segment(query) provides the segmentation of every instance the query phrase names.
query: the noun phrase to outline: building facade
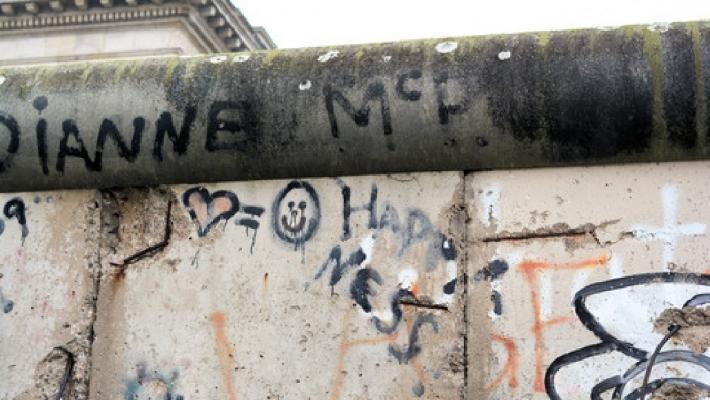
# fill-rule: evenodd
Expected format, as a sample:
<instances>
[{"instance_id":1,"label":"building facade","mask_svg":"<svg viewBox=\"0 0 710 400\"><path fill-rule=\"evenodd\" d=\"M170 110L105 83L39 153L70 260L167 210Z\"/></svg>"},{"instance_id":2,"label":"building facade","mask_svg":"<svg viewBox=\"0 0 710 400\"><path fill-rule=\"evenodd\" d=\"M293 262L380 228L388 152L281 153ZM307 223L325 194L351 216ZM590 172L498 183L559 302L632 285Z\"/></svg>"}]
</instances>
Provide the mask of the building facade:
<instances>
[{"instance_id":1,"label":"building facade","mask_svg":"<svg viewBox=\"0 0 710 400\"><path fill-rule=\"evenodd\" d=\"M111 59L173 55L192 55L209 53L269 49L277 47L264 28L252 26L238 8L226 0L0 0L0 65L26 65L84 60Z\"/></svg>"}]
</instances>

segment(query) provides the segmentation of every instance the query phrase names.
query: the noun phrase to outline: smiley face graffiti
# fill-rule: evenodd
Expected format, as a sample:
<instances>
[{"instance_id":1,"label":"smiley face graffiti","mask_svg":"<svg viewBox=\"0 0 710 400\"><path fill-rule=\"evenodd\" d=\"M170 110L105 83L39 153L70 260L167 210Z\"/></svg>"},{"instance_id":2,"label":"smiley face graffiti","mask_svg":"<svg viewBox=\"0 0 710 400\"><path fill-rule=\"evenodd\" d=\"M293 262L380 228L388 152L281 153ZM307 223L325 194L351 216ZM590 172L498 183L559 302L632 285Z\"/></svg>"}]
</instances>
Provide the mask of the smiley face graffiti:
<instances>
[{"instance_id":1,"label":"smiley face graffiti","mask_svg":"<svg viewBox=\"0 0 710 400\"><path fill-rule=\"evenodd\" d=\"M272 226L277 236L286 242L294 245L295 249L302 248L307 241L313 236L319 227L321 214L319 199L315 189L306 181L292 181L277 195L272 208Z\"/></svg>"}]
</instances>

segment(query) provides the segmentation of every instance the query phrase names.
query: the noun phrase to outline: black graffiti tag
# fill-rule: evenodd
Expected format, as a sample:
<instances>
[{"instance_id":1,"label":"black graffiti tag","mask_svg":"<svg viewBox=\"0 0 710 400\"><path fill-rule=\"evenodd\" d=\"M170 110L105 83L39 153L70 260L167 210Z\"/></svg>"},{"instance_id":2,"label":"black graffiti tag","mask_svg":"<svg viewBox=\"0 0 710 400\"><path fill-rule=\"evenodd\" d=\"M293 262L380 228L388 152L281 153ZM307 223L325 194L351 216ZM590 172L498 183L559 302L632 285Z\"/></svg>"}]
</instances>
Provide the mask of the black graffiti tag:
<instances>
[{"instance_id":1,"label":"black graffiti tag","mask_svg":"<svg viewBox=\"0 0 710 400\"><path fill-rule=\"evenodd\" d=\"M576 293L574 300L575 313L587 329L600 339L599 343L584 347L559 357L550 364L545 375L545 390L551 400L563 400L558 391L557 373L565 367L582 362L593 357L609 353L620 353L631 358L629 369L624 373L607 377L599 382L591 389L590 398L596 400L607 397L604 393L613 392L612 399L635 400L639 399L641 387L625 394L626 387L634 378L644 374L649 362L649 352L631 340L626 340L617 333L610 332L588 307L587 300L590 296L614 296L616 291L650 285L673 285L677 284L681 287L695 287L694 291L706 291L710 286L710 275L687 273L663 272L665 273L650 273L635 275L589 285ZM660 364L671 362L678 362L702 368L710 373L710 357L687 350L670 350L658 353L655 363ZM645 391L652 393L665 384L682 385L710 391L710 385L688 376L682 377L666 377L657 379L648 383ZM683 306L702 304L709 299L710 293L702 293L689 299ZM658 289L657 293L668 293L672 291Z\"/></svg>"},{"instance_id":2,"label":"black graffiti tag","mask_svg":"<svg viewBox=\"0 0 710 400\"><path fill-rule=\"evenodd\" d=\"M227 221L239 210L239 201L236 195L229 191L220 190L210 194L208 190L202 187L196 187L188 190L184 193L182 198L183 204L188 210L192 220L197 222L198 226L198 236L202 237L206 235L210 230L214 226L222 220Z\"/></svg>"},{"instance_id":3,"label":"black graffiti tag","mask_svg":"<svg viewBox=\"0 0 710 400\"><path fill-rule=\"evenodd\" d=\"M3 214L8 219L16 219L20 227L22 244L23 244L29 232L27 225L26 214L26 207L24 202L19 196L6 202L3 208ZM0 220L0 235L5 231L5 221Z\"/></svg>"},{"instance_id":4,"label":"black graffiti tag","mask_svg":"<svg viewBox=\"0 0 710 400\"><path fill-rule=\"evenodd\" d=\"M438 324L433 314L425 314L421 315L418 315L411 329L409 340L409 343L403 351L398 345L390 344L388 349L390 354L394 356L398 360L400 364L406 364L420 353L422 349L419 343L419 332L424 324L429 324L435 333L438 333Z\"/></svg>"},{"instance_id":5,"label":"black graffiti tag","mask_svg":"<svg viewBox=\"0 0 710 400\"><path fill-rule=\"evenodd\" d=\"M321 215L319 198L314 188L307 181L291 181L284 189L280 191L273 203L272 210L272 227L277 237L286 242L294 245L295 249L302 248L307 241L311 239L319 227Z\"/></svg>"}]
</instances>

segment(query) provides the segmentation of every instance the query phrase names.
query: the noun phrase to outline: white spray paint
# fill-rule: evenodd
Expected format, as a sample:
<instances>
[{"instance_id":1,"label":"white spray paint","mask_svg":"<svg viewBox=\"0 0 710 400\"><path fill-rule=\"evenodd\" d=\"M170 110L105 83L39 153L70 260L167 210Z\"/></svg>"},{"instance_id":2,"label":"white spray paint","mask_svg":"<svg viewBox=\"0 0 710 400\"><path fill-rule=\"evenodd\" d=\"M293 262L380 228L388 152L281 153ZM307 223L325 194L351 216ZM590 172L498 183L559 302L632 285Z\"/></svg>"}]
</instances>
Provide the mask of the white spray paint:
<instances>
[{"instance_id":1,"label":"white spray paint","mask_svg":"<svg viewBox=\"0 0 710 400\"><path fill-rule=\"evenodd\" d=\"M312 87L312 84L310 80L304 80L299 83L299 90L303 91L308 90Z\"/></svg>"},{"instance_id":2,"label":"white spray paint","mask_svg":"<svg viewBox=\"0 0 710 400\"><path fill-rule=\"evenodd\" d=\"M377 310L372 312L372 316L373 316L384 322L388 324L391 324L393 320L394 316L392 312L389 308L387 308L383 310Z\"/></svg>"},{"instance_id":3,"label":"white spray paint","mask_svg":"<svg viewBox=\"0 0 710 400\"><path fill-rule=\"evenodd\" d=\"M250 55L248 54L238 54L240 55L236 55L232 60L232 62L238 63L242 63L247 61L250 59Z\"/></svg>"},{"instance_id":4,"label":"white spray paint","mask_svg":"<svg viewBox=\"0 0 710 400\"><path fill-rule=\"evenodd\" d=\"M218 64L223 62L227 60L227 56L225 55L216 55L218 56L214 56L209 59L210 63L214 64Z\"/></svg>"},{"instance_id":5,"label":"white spray paint","mask_svg":"<svg viewBox=\"0 0 710 400\"><path fill-rule=\"evenodd\" d=\"M611 278L614 279L622 278L625 274L623 267L623 258L618 255L613 255L609 258L608 265L609 273Z\"/></svg>"},{"instance_id":6,"label":"white spray paint","mask_svg":"<svg viewBox=\"0 0 710 400\"><path fill-rule=\"evenodd\" d=\"M661 33L665 33L666 32L670 29L671 25L670 23L654 23L648 27L649 30Z\"/></svg>"},{"instance_id":7,"label":"white spray paint","mask_svg":"<svg viewBox=\"0 0 710 400\"><path fill-rule=\"evenodd\" d=\"M442 42L437 44L435 47L436 51L443 54L450 53L456 50L458 46L457 42L449 41L445 41L447 42Z\"/></svg>"},{"instance_id":8,"label":"white spray paint","mask_svg":"<svg viewBox=\"0 0 710 400\"><path fill-rule=\"evenodd\" d=\"M502 287L501 281L499 280L494 280L489 283L493 292L501 293ZM489 318L494 321L500 319L501 316L495 313L493 308L491 308L488 313Z\"/></svg>"},{"instance_id":9,"label":"white spray paint","mask_svg":"<svg viewBox=\"0 0 710 400\"><path fill-rule=\"evenodd\" d=\"M6 77L1 75L0 76L0 85L1 85L6 81Z\"/></svg>"},{"instance_id":10,"label":"white spray paint","mask_svg":"<svg viewBox=\"0 0 710 400\"><path fill-rule=\"evenodd\" d=\"M500 218L499 205L501 195L499 187L494 185L485 188L479 200L479 219L483 224L484 226L489 227Z\"/></svg>"},{"instance_id":11,"label":"white spray paint","mask_svg":"<svg viewBox=\"0 0 710 400\"><path fill-rule=\"evenodd\" d=\"M318 59L319 62L323 63L327 62L332 59L338 57L340 53L338 50L331 50L326 53L319 56Z\"/></svg>"},{"instance_id":12,"label":"white spray paint","mask_svg":"<svg viewBox=\"0 0 710 400\"><path fill-rule=\"evenodd\" d=\"M418 273L412 268L405 268L398 273L398 284L400 288L406 290L410 290L414 287L418 277Z\"/></svg>"},{"instance_id":13,"label":"white spray paint","mask_svg":"<svg viewBox=\"0 0 710 400\"><path fill-rule=\"evenodd\" d=\"M364 267L370 264L372 260L372 256L375 242L374 234L370 234L364 238L360 241L360 247L362 251L365 255L365 259L363 261L360 265Z\"/></svg>"},{"instance_id":14,"label":"white spray paint","mask_svg":"<svg viewBox=\"0 0 710 400\"><path fill-rule=\"evenodd\" d=\"M589 276L589 271L585 270L581 270L576 273L570 294L570 299L573 299L577 292L586 286Z\"/></svg>"},{"instance_id":15,"label":"white spray paint","mask_svg":"<svg viewBox=\"0 0 710 400\"><path fill-rule=\"evenodd\" d=\"M498 53L498 59L501 60L501 61L510 59L512 54L511 51L507 50L506 50Z\"/></svg>"},{"instance_id":16,"label":"white spray paint","mask_svg":"<svg viewBox=\"0 0 710 400\"><path fill-rule=\"evenodd\" d=\"M673 307L679 308L689 299L696 295L707 291L707 286L694 284L658 282L644 285L637 285L626 288L605 292L589 296L586 300L586 304L589 310L601 325L612 335L647 351L652 351L662 339L662 335L655 331L653 323L664 310ZM669 342L666 347L670 349L686 346Z\"/></svg>"},{"instance_id":17,"label":"white spray paint","mask_svg":"<svg viewBox=\"0 0 710 400\"><path fill-rule=\"evenodd\" d=\"M663 241L663 256L664 268L668 269L668 264L673 262L677 239L682 236L696 236L705 234L706 229L706 225L701 223L693 223L681 225L677 225L678 191L677 186L671 185L665 185L662 190L662 200L664 211L664 227L653 227L645 225L638 225L632 228L633 233L636 238L645 241L649 241L658 240Z\"/></svg>"},{"instance_id":18,"label":"white spray paint","mask_svg":"<svg viewBox=\"0 0 710 400\"><path fill-rule=\"evenodd\" d=\"M385 56L382 56L382 60L386 63L390 62L392 58L392 56L387 55L383 55Z\"/></svg>"}]
</instances>

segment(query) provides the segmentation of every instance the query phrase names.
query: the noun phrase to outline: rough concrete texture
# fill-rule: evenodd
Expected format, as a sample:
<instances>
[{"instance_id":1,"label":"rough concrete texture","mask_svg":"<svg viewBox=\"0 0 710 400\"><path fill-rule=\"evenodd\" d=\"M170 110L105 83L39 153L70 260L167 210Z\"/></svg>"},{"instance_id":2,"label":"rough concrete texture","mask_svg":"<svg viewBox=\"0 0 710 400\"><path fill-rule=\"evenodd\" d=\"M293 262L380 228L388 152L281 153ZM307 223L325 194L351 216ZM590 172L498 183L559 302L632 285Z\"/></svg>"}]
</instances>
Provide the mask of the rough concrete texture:
<instances>
[{"instance_id":1,"label":"rough concrete texture","mask_svg":"<svg viewBox=\"0 0 710 400\"><path fill-rule=\"evenodd\" d=\"M467 175L466 200L471 218L467 246L469 256L468 275L472 277L467 304L469 370L467 394L472 399L574 399L604 398L638 398L646 361L667 330L656 330L654 324L666 310L706 304L710 290L708 213L710 162L489 172ZM710 352L694 353L695 344L680 339L667 343L653 368L648 393L664 388L656 398L686 399L687 387L707 391L710 380Z\"/></svg>"},{"instance_id":2,"label":"rough concrete texture","mask_svg":"<svg viewBox=\"0 0 710 400\"><path fill-rule=\"evenodd\" d=\"M86 191L8 194L0 195L2 210L0 220L0 399L34 400L39 399L59 399L60 392L63 399L88 399L90 341L94 314L95 274L98 270L98 206L94 192Z\"/></svg>"},{"instance_id":3,"label":"rough concrete texture","mask_svg":"<svg viewBox=\"0 0 710 400\"><path fill-rule=\"evenodd\" d=\"M0 147L0 182L5 190L126 186L213 181L355 175L371 173L484 169L578 164L705 159L709 156L710 25L707 21L656 26L641 26L418 41L390 44L320 48L179 58L156 58L129 61L68 64L30 68L0 68L0 135L5 138Z\"/></svg>"},{"instance_id":4,"label":"rough concrete texture","mask_svg":"<svg viewBox=\"0 0 710 400\"><path fill-rule=\"evenodd\" d=\"M464 397L464 353L463 286L459 280L464 263L463 174L454 172L286 181L265 181L109 191L104 192L102 268L91 390L93 399L403 399L407 398L456 399ZM122 264L134 254L166 239L166 222L171 226L166 246L133 263Z\"/></svg>"},{"instance_id":5,"label":"rough concrete texture","mask_svg":"<svg viewBox=\"0 0 710 400\"><path fill-rule=\"evenodd\" d=\"M709 161L469 173L456 172L404 174L283 181L230 182L82 192L3 195L1 266L2 312L0 316L0 400L54 398L63 386L63 399L396 399L524 399L579 400L593 398L637 399L649 356L673 323L682 327L657 356L647 391L658 399L702 399L710 389L707 306L710 302Z\"/></svg>"}]
</instances>

